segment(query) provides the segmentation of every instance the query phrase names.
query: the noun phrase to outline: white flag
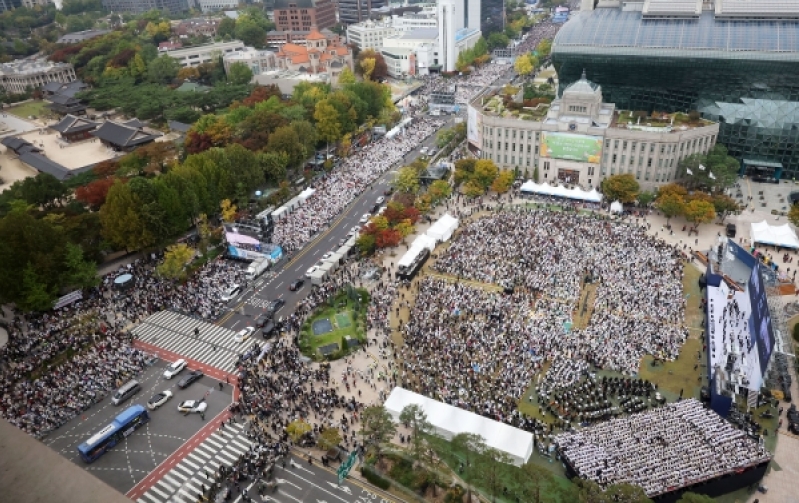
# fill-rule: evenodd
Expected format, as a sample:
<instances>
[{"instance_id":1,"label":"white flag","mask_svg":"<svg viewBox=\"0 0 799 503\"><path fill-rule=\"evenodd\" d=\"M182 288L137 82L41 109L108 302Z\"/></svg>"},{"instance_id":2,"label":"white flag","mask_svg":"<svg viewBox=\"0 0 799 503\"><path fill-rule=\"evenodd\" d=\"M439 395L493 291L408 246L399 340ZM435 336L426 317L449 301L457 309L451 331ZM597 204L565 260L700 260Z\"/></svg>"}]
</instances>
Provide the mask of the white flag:
<instances>
[{"instance_id":1,"label":"white flag","mask_svg":"<svg viewBox=\"0 0 799 503\"><path fill-rule=\"evenodd\" d=\"M686 173L689 175L693 175L693 172L689 169L691 168L686 168Z\"/></svg>"},{"instance_id":2,"label":"white flag","mask_svg":"<svg viewBox=\"0 0 799 503\"><path fill-rule=\"evenodd\" d=\"M699 170L703 171L705 170L705 166L704 166L701 164L700 163L698 167L699 169Z\"/></svg>"},{"instance_id":3,"label":"white flag","mask_svg":"<svg viewBox=\"0 0 799 503\"><path fill-rule=\"evenodd\" d=\"M714 181L716 178L712 172L709 172L709 178L713 179Z\"/></svg>"}]
</instances>

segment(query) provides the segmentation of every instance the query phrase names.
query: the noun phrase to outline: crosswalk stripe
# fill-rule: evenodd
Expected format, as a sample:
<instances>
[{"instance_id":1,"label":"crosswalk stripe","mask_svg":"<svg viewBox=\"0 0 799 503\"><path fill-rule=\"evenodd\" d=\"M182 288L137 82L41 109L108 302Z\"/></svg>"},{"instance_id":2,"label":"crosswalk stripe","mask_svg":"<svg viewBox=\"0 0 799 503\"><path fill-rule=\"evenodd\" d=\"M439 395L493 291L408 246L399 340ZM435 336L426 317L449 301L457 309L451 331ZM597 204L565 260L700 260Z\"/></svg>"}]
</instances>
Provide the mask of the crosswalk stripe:
<instances>
[{"instance_id":1,"label":"crosswalk stripe","mask_svg":"<svg viewBox=\"0 0 799 503\"><path fill-rule=\"evenodd\" d=\"M241 453L249 449L251 444L244 434L245 424L241 423L234 423L225 427L225 435L214 433L194 448L179 464L174 467L144 493L137 503L169 503L176 497L192 501L201 493L201 487L209 483L205 472L217 472L221 463L227 466L232 465Z\"/></svg>"}]
</instances>

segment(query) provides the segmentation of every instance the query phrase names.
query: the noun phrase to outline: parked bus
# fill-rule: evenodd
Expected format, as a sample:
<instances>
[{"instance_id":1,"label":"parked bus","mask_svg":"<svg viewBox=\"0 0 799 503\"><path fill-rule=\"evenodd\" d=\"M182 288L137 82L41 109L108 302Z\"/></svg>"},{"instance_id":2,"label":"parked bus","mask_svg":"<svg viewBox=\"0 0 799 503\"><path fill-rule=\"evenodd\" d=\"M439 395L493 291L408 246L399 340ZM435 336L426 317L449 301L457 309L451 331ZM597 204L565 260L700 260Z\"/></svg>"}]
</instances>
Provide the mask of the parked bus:
<instances>
[{"instance_id":1,"label":"parked bus","mask_svg":"<svg viewBox=\"0 0 799 503\"><path fill-rule=\"evenodd\" d=\"M116 417L113 422L102 429L83 443L79 445L77 449L81 457L85 462L90 463L94 461L138 428L149 421L150 417L145 407L138 405L134 405L125 410Z\"/></svg>"}]
</instances>

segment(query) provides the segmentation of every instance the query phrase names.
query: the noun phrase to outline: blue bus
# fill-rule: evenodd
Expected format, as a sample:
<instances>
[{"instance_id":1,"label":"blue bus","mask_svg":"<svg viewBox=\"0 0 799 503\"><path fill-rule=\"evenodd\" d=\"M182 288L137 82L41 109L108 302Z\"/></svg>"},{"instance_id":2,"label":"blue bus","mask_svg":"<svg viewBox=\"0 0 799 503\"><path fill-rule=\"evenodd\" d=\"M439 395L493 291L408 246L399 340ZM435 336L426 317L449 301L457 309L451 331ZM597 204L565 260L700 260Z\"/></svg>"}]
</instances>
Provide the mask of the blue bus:
<instances>
[{"instance_id":1,"label":"blue bus","mask_svg":"<svg viewBox=\"0 0 799 503\"><path fill-rule=\"evenodd\" d=\"M131 434L135 430L149 421L150 417L145 407L138 405L134 405L125 410L116 417L113 422L102 429L83 443L79 445L77 449L81 457L85 462L90 463L94 461L107 451L113 447L120 441Z\"/></svg>"}]
</instances>

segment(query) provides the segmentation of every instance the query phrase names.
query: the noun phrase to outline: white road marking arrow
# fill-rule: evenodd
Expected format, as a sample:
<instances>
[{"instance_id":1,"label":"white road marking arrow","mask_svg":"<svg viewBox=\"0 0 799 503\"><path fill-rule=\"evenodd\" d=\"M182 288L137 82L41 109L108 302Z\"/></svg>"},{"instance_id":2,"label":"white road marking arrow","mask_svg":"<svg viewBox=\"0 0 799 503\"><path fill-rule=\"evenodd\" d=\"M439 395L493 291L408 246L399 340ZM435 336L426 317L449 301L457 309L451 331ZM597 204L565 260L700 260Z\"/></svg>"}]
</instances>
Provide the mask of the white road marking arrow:
<instances>
[{"instance_id":1,"label":"white road marking arrow","mask_svg":"<svg viewBox=\"0 0 799 503\"><path fill-rule=\"evenodd\" d=\"M347 486L339 486L338 484L331 482L326 482L331 486L351 495L352 494L350 488Z\"/></svg>"}]
</instances>

